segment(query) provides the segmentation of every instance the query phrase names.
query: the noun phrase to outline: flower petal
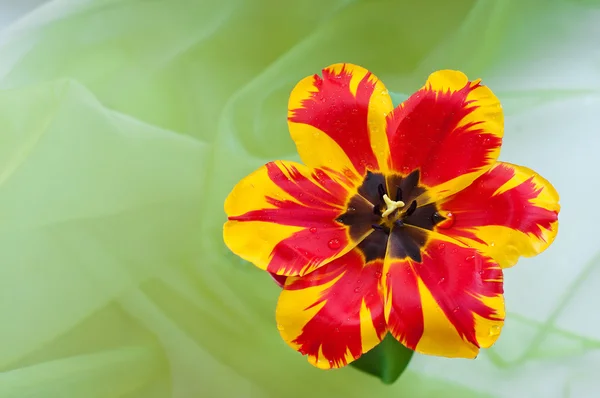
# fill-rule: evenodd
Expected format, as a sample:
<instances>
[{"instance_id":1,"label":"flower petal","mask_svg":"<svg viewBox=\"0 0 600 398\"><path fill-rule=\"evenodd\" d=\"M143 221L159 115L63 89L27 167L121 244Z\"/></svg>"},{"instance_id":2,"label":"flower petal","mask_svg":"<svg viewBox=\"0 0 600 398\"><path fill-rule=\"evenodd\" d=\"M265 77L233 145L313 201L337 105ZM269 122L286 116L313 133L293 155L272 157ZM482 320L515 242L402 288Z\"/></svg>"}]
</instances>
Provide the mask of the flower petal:
<instances>
[{"instance_id":1,"label":"flower petal","mask_svg":"<svg viewBox=\"0 0 600 398\"><path fill-rule=\"evenodd\" d=\"M370 72L362 67L350 64L336 64L323 69L322 76L316 75L307 77L299 82L290 95L288 116L290 132L303 162L312 167L325 167L351 175L355 172L362 176L368 169L377 170L387 162L388 147L385 132L385 117L394 108L386 87Z\"/></svg>"},{"instance_id":2,"label":"flower petal","mask_svg":"<svg viewBox=\"0 0 600 398\"><path fill-rule=\"evenodd\" d=\"M260 268L279 275L304 275L349 251L364 237L358 236L357 242L350 238L349 227L335 221L345 210L345 205L352 189L338 182L331 174L319 169L311 170L305 166L292 162L270 162L239 182L225 201L225 211L230 218L224 226L224 240L228 247L236 254Z\"/></svg>"},{"instance_id":3,"label":"flower petal","mask_svg":"<svg viewBox=\"0 0 600 398\"><path fill-rule=\"evenodd\" d=\"M401 252L391 238L390 246L384 267L384 294L386 319L390 332L400 341L410 348L420 353L441 356L474 358L480 349L490 347L500 334L504 316L502 269L490 259L481 255L474 249L465 247L458 242L442 240L436 235L431 234L420 262L408 257L396 256Z\"/></svg>"},{"instance_id":4,"label":"flower petal","mask_svg":"<svg viewBox=\"0 0 600 398\"><path fill-rule=\"evenodd\" d=\"M430 75L425 86L410 97L390 114L387 121L387 134L391 154L389 164L390 168L405 175L419 168L422 184L435 189L428 192L429 201L434 201L462 189L487 170L496 160L499 154L503 133L503 116L500 103L491 90L477 81L472 82L461 72L445 70L436 72Z\"/></svg>"},{"instance_id":5,"label":"flower petal","mask_svg":"<svg viewBox=\"0 0 600 398\"><path fill-rule=\"evenodd\" d=\"M366 239L354 250L311 273L302 277L289 277L280 296L276 313L277 321L281 336L290 346L308 357L310 363L320 368L335 368L344 366L356 359L377 345L383 338L387 331L383 311L383 304L381 292L381 272L385 250L385 236L382 240L383 244L378 244L370 237Z\"/></svg>"},{"instance_id":6,"label":"flower petal","mask_svg":"<svg viewBox=\"0 0 600 398\"><path fill-rule=\"evenodd\" d=\"M495 259L503 267L509 267L515 264L520 256L534 256L542 252L553 242L558 230L559 195L549 182L530 169L498 161L495 166L476 180L472 185L441 203L440 209L453 215L453 224L440 224L439 232L457 239Z\"/></svg>"}]
</instances>

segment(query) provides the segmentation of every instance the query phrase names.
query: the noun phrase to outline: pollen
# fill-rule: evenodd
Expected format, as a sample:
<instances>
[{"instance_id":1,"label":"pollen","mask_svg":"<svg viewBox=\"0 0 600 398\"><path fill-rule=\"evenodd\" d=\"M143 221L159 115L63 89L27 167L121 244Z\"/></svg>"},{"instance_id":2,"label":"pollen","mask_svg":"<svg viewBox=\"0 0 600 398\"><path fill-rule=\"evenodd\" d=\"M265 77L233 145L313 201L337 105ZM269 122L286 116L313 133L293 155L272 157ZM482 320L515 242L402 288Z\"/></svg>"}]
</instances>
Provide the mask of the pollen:
<instances>
[{"instance_id":1,"label":"pollen","mask_svg":"<svg viewBox=\"0 0 600 398\"><path fill-rule=\"evenodd\" d=\"M394 212L399 209L403 208L406 204L402 201L394 201L389 198L387 194L383 194L383 199L386 205L386 210L380 215L384 218L387 217Z\"/></svg>"}]
</instances>

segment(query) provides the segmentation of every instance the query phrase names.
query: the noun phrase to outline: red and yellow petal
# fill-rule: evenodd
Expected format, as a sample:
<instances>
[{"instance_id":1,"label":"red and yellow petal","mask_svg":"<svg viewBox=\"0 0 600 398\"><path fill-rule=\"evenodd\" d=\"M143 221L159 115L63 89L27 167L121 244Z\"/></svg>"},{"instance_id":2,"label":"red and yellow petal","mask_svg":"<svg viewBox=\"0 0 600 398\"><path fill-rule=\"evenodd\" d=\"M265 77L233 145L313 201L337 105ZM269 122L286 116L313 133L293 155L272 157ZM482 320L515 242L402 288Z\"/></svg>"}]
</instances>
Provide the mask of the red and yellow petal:
<instances>
[{"instance_id":1,"label":"red and yellow petal","mask_svg":"<svg viewBox=\"0 0 600 398\"><path fill-rule=\"evenodd\" d=\"M235 186L225 202L225 211L229 217L224 227L224 242L236 254L260 268L279 275L304 275L351 250L357 243L350 238L347 226L335 221L338 216L344 212L346 202L350 196L349 187L337 181L332 174L319 169L311 170L303 165L292 162L277 161L269 163L248 176Z\"/></svg>"},{"instance_id":2,"label":"red and yellow petal","mask_svg":"<svg viewBox=\"0 0 600 398\"><path fill-rule=\"evenodd\" d=\"M289 277L279 298L276 313L278 328L283 339L294 349L307 356L309 362L314 366L325 369L343 367L374 347L381 341L387 331L383 311L383 304L380 286L381 278L382 260L376 260L365 263L365 258L360 249L356 249L303 277Z\"/></svg>"},{"instance_id":3,"label":"red and yellow petal","mask_svg":"<svg viewBox=\"0 0 600 398\"><path fill-rule=\"evenodd\" d=\"M390 114L387 121L387 134L390 150L389 166L393 170L402 174L408 174L416 169L420 170L421 183L429 188L426 201L431 202L460 190L465 187L494 164L499 154L503 135L503 115L501 106L499 101L489 88L481 84L479 80L471 81L462 73L457 71L443 70L430 75L424 87L411 96Z\"/></svg>"},{"instance_id":4,"label":"red and yellow petal","mask_svg":"<svg viewBox=\"0 0 600 398\"><path fill-rule=\"evenodd\" d=\"M520 256L530 257L542 253L553 241L558 231L559 195L549 182L530 169L498 161L489 171L478 178L473 184L442 202L440 206L442 213L449 212L453 215L451 224L440 224L439 232L468 244L491 257L503 267L509 267L515 264Z\"/></svg>"},{"instance_id":5,"label":"red and yellow petal","mask_svg":"<svg viewBox=\"0 0 600 398\"><path fill-rule=\"evenodd\" d=\"M288 110L289 129L302 161L309 166L333 169L349 176L364 175L367 169L375 170L384 169L387 161L388 148L385 132L386 115L394 109L386 87L370 72L362 67L350 64L336 64L323 69L322 76L316 75L307 77L299 82L290 95Z\"/></svg>"},{"instance_id":6,"label":"red and yellow petal","mask_svg":"<svg viewBox=\"0 0 600 398\"><path fill-rule=\"evenodd\" d=\"M489 258L455 241L441 239L436 235L431 235L423 252L421 262L408 258L401 259L390 256L386 258L384 269L384 294L386 322L390 331L397 339L408 347L420 353L439 356L472 358L477 356L480 348L488 348L495 342L500 333L505 315L503 296L503 277L501 268Z\"/></svg>"}]
</instances>

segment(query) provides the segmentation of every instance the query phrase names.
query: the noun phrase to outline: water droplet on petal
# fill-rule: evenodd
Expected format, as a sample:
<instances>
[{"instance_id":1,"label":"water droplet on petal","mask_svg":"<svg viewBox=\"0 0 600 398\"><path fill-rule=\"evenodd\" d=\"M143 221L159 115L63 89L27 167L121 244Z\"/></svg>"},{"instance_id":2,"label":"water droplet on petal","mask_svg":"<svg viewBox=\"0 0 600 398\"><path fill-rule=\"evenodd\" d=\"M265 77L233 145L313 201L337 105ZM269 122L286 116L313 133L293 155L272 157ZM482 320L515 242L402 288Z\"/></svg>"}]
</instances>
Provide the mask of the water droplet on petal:
<instances>
[{"instance_id":1,"label":"water droplet on petal","mask_svg":"<svg viewBox=\"0 0 600 398\"><path fill-rule=\"evenodd\" d=\"M333 250L339 249L341 246L341 242L336 238L332 239L328 242L328 247Z\"/></svg>"},{"instance_id":2,"label":"water droplet on petal","mask_svg":"<svg viewBox=\"0 0 600 398\"><path fill-rule=\"evenodd\" d=\"M444 243L440 243L438 246L438 247L440 250L444 250L445 249L445 245Z\"/></svg>"},{"instance_id":3,"label":"water droplet on petal","mask_svg":"<svg viewBox=\"0 0 600 398\"><path fill-rule=\"evenodd\" d=\"M359 293L360 291L360 287L356 287L354 290L355 293Z\"/></svg>"},{"instance_id":4,"label":"water droplet on petal","mask_svg":"<svg viewBox=\"0 0 600 398\"><path fill-rule=\"evenodd\" d=\"M473 255L469 256L468 256L464 259L467 261L473 261L475 258L475 256Z\"/></svg>"},{"instance_id":5,"label":"water droplet on petal","mask_svg":"<svg viewBox=\"0 0 600 398\"><path fill-rule=\"evenodd\" d=\"M378 271L377 270L374 274L375 278L381 278L382 274L382 272Z\"/></svg>"},{"instance_id":6,"label":"water droplet on petal","mask_svg":"<svg viewBox=\"0 0 600 398\"><path fill-rule=\"evenodd\" d=\"M445 280L446 279L442 277L438 282L438 284L442 284Z\"/></svg>"},{"instance_id":7,"label":"water droplet on petal","mask_svg":"<svg viewBox=\"0 0 600 398\"><path fill-rule=\"evenodd\" d=\"M329 360L329 363L330 367L334 367L334 361L333 360Z\"/></svg>"},{"instance_id":8,"label":"water droplet on petal","mask_svg":"<svg viewBox=\"0 0 600 398\"><path fill-rule=\"evenodd\" d=\"M489 243L490 248L491 247L494 247L495 245L495 241L494 243L493 241Z\"/></svg>"},{"instance_id":9,"label":"water droplet on petal","mask_svg":"<svg viewBox=\"0 0 600 398\"><path fill-rule=\"evenodd\" d=\"M308 230L312 233L316 233L317 232L317 228L316 227L312 227Z\"/></svg>"},{"instance_id":10,"label":"water droplet on petal","mask_svg":"<svg viewBox=\"0 0 600 398\"><path fill-rule=\"evenodd\" d=\"M461 309L459 308L461 307L457 306L453 309L453 313L455 313L459 311Z\"/></svg>"},{"instance_id":11,"label":"water droplet on petal","mask_svg":"<svg viewBox=\"0 0 600 398\"><path fill-rule=\"evenodd\" d=\"M489 336L491 337L496 336L500 334L500 331L501 329L499 325L494 325L490 327Z\"/></svg>"}]
</instances>

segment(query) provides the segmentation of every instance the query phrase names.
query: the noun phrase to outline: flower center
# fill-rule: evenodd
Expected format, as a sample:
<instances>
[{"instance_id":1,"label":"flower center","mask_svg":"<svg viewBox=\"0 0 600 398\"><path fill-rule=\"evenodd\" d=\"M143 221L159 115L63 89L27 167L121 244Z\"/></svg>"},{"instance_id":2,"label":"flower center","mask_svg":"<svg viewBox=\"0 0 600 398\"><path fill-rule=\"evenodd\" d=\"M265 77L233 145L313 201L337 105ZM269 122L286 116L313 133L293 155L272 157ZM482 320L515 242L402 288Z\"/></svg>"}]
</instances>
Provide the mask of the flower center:
<instances>
[{"instance_id":1,"label":"flower center","mask_svg":"<svg viewBox=\"0 0 600 398\"><path fill-rule=\"evenodd\" d=\"M425 188L419 185L419 170L406 175L401 175L367 172L363 182L358 188L356 193L349 201L345 212L336 217L336 221L349 227L350 238L361 243L357 246L363 253L367 262L377 258L384 258L388 250L388 243L394 247L391 253L397 258L409 257L416 262L422 261L420 251L427 239L427 230L433 230L436 225L443 223L446 217L438 213L436 203L426 203L427 195ZM418 207L417 201L421 196L424 200Z\"/></svg>"},{"instance_id":2,"label":"flower center","mask_svg":"<svg viewBox=\"0 0 600 398\"><path fill-rule=\"evenodd\" d=\"M372 228L377 229L382 229L389 232L389 231L394 225L400 227L404 226L404 219L414 213L417 207L416 200L413 200L408 208L406 208L406 204L403 200L403 191L399 186L394 200L392 200L387 193L383 184L380 184L377 188L381 205L374 205L374 211L375 215L379 216L378 222L372 225ZM384 206L385 210L381 211Z\"/></svg>"}]
</instances>

